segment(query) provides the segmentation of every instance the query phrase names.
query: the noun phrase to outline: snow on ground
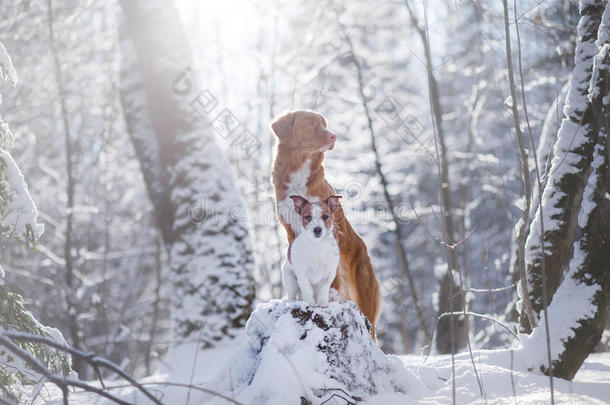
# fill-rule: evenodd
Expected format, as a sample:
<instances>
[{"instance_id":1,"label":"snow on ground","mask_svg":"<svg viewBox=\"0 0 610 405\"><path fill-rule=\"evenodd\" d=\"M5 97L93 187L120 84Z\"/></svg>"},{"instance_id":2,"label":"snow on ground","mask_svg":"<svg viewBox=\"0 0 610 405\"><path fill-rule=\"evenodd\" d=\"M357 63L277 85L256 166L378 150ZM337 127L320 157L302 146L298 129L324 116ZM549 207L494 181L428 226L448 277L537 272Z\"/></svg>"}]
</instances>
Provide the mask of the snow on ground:
<instances>
[{"instance_id":1,"label":"snow on ground","mask_svg":"<svg viewBox=\"0 0 610 405\"><path fill-rule=\"evenodd\" d=\"M499 350L483 350L472 352L485 395L481 396L469 353L461 353L455 357L455 368L456 404L550 404L549 378L543 374L527 371L524 366L528 361L520 350L513 350L513 367L511 372L511 351L503 349ZM572 382L554 378L555 404L610 404L610 353L598 353L590 356ZM408 355L401 357L406 367L414 371L431 392L418 400L420 404L452 404L451 355L434 356L424 359L420 356ZM368 405L382 402L367 402ZM383 402L389 405L397 402Z\"/></svg>"},{"instance_id":2,"label":"snow on ground","mask_svg":"<svg viewBox=\"0 0 610 405\"><path fill-rule=\"evenodd\" d=\"M455 356L455 372L456 404L549 404L549 378L543 375L526 369L528 362L527 353L518 349L514 350L511 362L511 350L479 350L472 353L485 395L481 396L469 354L465 352ZM245 335L215 349L201 350L195 358L193 354L194 346L185 345L169 356L168 363L179 365L170 368L168 364L158 373L142 380L147 383L156 383L146 386L155 393L162 393L162 402L168 405L208 403L210 397L201 395L201 391L178 386L167 386L163 382L187 384L191 383L199 387L215 388L209 384L243 348ZM452 404L451 356L447 355L425 357L417 355L399 356L412 381L413 389L407 395L397 394L378 395L358 403L367 405L420 404ZM610 352L590 355L572 382L555 378L555 404L610 404ZM151 403L131 387L112 389L113 393L132 403L145 404ZM44 391L35 403L61 404L61 393L48 383ZM110 402L89 394L70 393L70 403L83 404L109 404ZM282 367L278 363L276 374L268 374L272 380L266 383L269 387L276 383L278 391L286 388L280 384ZM124 382L107 380L106 386L124 386ZM337 399L326 404L346 404L343 400ZM256 401L245 402L245 398L240 398L244 404L256 404ZM215 403L232 403L224 400L216 400ZM277 405L288 405L280 401Z\"/></svg>"}]
</instances>

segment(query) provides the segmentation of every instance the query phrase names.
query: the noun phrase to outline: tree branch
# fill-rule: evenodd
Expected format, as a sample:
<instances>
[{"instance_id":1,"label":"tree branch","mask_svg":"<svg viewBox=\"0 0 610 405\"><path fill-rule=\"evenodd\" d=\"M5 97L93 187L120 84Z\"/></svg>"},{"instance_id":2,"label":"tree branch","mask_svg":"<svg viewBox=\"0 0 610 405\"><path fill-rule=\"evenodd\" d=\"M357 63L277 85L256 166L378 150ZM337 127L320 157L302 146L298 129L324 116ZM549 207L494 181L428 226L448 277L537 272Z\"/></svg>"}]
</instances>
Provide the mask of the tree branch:
<instances>
[{"instance_id":1,"label":"tree branch","mask_svg":"<svg viewBox=\"0 0 610 405\"><path fill-rule=\"evenodd\" d=\"M97 356L91 352L86 352L66 346L43 336L36 335L18 332L13 332L5 331L0 334L0 342L8 341L7 337L14 340L19 340L44 344L65 352L84 361L92 366L96 371L100 366L106 368L112 371L127 381L139 390L156 404L162 405L162 402L146 389L131 376L122 370L120 367L108 360ZM77 380L64 379L66 382L75 381ZM58 385L56 382L50 379L50 380ZM70 383L69 385L77 385Z\"/></svg>"},{"instance_id":2,"label":"tree branch","mask_svg":"<svg viewBox=\"0 0 610 405\"><path fill-rule=\"evenodd\" d=\"M106 392L102 389L95 387L81 381L70 378L57 375L52 372L27 352L12 342L7 335L10 333L3 331L0 335L0 343L3 345L15 355L29 364L32 369L41 374L54 384L58 386L62 391L64 405L68 405L68 395L70 386L84 389L86 391L95 393L122 405L130 405L129 403L113 395Z\"/></svg>"},{"instance_id":3,"label":"tree branch","mask_svg":"<svg viewBox=\"0 0 610 405\"><path fill-rule=\"evenodd\" d=\"M522 184L524 188L523 195L525 205L522 209L522 216L517 233L518 245L518 258L520 281L522 290L524 309L528 325L527 329L531 331L537 324L537 319L535 316L529 296L527 280L525 257L526 232L529 222L529 218L531 206L531 194L532 196L528 156L528 152L525 147L525 143L521 129L517 105L516 88L514 77L510 36L510 29L508 19L508 9L507 0L503 0L504 12L505 43L506 48L509 85L511 97L511 108L514 126L518 144L521 167Z\"/></svg>"},{"instance_id":4,"label":"tree branch","mask_svg":"<svg viewBox=\"0 0 610 405\"><path fill-rule=\"evenodd\" d=\"M494 318L488 315L473 312L469 311L464 312L462 311L456 311L452 312L447 312L439 315L438 319L440 319L449 316L456 316L465 314L469 316L473 316L488 320L493 322L501 326L505 329L510 332L515 339L520 340L517 334L513 331L508 326Z\"/></svg>"}]
</instances>

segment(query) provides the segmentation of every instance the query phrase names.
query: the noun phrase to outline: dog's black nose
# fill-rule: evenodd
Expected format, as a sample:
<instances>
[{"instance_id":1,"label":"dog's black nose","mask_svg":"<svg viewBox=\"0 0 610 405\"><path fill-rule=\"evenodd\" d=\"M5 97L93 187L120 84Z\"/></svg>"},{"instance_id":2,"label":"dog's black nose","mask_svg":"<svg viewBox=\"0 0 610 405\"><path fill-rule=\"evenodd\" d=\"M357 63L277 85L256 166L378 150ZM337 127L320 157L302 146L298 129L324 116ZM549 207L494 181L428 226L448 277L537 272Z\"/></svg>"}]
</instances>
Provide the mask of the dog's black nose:
<instances>
[{"instance_id":1,"label":"dog's black nose","mask_svg":"<svg viewBox=\"0 0 610 405\"><path fill-rule=\"evenodd\" d=\"M314 235L317 237L319 237L320 236L322 231L321 227L316 227L312 230L314 231Z\"/></svg>"}]
</instances>

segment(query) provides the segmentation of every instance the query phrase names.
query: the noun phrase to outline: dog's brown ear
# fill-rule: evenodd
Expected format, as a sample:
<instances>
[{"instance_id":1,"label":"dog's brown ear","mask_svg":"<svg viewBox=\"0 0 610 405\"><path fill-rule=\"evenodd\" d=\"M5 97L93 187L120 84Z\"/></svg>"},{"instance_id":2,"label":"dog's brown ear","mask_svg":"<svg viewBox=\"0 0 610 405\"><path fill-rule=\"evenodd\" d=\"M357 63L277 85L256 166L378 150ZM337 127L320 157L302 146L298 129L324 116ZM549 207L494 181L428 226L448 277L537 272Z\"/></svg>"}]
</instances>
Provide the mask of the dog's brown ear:
<instances>
[{"instance_id":1,"label":"dog's brown ear","mask_svg":"<svg viewBox=\"0 0 610 405\"><path fill-rule=\"evenodd\" d=\"M300 214L302 209L309 201L301 196L293 195L289 197L294 201L295 210Z\"/></svg>"},{"instance_id":2,"label":"dog's brown ear","mask_svg":"<svg viewBox=\"0 0 610 405\"><path fill-rule=\"evenodd\" d=\"M341 198L343 197L339 195L333 195L335 196L331 196L326 199L326 203L329 207L332 213L333 211L333 213L340 207L339 200Z\"/></svg>"},{"instance_id":3,"label":"dog's brown ear","mask_svg":"<svg viewBox=\"0 0 610 405\"><path fill-rule=\"evenodd\" d=\"M292 135L294 127L295 119L296 118L294 113L286 113L275 120L271 125L271 127L275 135L281 140L286 139Z\"/></svg>"}]
</instances>

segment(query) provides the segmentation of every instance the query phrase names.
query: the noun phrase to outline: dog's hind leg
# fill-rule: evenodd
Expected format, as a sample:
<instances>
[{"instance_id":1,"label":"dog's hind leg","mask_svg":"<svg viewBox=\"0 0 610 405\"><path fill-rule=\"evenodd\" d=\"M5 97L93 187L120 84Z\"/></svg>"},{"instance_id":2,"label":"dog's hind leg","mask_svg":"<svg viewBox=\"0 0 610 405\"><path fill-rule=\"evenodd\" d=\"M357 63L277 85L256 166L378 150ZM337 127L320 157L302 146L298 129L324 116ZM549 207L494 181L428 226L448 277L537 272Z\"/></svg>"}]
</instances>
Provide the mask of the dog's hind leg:
<instances>
[{"instance_id":1,"label":"dog's hind leg","mask_svg":"<svg viewBox=\"0 0 610 405\"><path fill-rule=\"evenodd\" d=\"M371 323L371 337L376 341L375 332L375 326L377 322L381 308L381 297L377 280L369 262L362 261L352 274L354 278L353 282L356 287L353 298L356 302L362 313L368 318Z\"/></svg>"}]
</instances>

